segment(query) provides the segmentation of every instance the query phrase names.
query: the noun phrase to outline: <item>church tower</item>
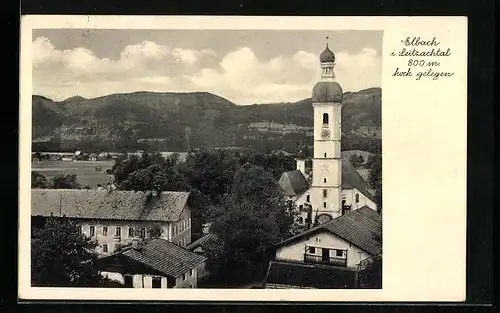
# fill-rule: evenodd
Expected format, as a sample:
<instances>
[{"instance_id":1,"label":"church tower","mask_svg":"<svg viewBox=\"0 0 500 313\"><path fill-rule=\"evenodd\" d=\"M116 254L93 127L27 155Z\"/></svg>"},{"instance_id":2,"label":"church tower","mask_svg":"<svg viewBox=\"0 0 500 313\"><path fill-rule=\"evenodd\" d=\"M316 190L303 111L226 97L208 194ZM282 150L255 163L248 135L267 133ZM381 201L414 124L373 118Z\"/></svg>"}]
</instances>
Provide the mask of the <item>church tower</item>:
<instances>
[{"instance_id":1,"label":"church tower","mask_svg":"<svg viewBox=\"0 0 500 313\"><path fill-rule=\"evenodd\" d=\"M326 49L320 54L320 64L322 71L321 80L313 87L312 96L312 102L314 114L314 148L311 197L312 213L312 222L323 223L342 214L341 203L341 112L343 93L341 86L336 82L334 70L335 62L335 55L329 48L327 43Z\"/></svg>"}]
</instances>

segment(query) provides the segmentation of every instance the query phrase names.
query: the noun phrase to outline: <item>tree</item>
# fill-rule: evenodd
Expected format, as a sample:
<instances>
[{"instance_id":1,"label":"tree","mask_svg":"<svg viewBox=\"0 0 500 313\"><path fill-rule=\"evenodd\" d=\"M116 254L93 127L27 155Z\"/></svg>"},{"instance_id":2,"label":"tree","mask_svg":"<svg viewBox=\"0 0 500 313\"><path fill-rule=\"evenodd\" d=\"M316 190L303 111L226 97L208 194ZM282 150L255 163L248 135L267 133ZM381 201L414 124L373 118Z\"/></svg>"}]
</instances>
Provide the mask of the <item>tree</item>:
<instances>
[{"instance_id":1,"label":"tree","mask_svg":"<svg viewBox=\"0 0 500 313\"><path fill-rule=\"evenodd\" d=\"M100 275L98 271L94 266L97 256L94 250L96 243L81 233L78 225L65 217L61 218L48 217L42 229L32 229L31 256L31 274L33 286L59 287L76 286L94 287L108 285L112 283Z\"/></svg>"},{"instance_id":2,"label":"tree","mask_svg":"<svg viewBox=\"0 0 500 313\"><path fill-rule=\"evenodd\" d=\"M148 231L150 237L153 238L160 238L163 233L163 229L157 224L155 224L149 228Z\"/></svg>"},{"instance_id":3,"label":"tree","mask_svg":"<svg viewBox=\"0 0 500 313\"><path fill-rule=\"evenodd\" d=\"M51 181L50 188L55 189L80 189L81 187L77 180L77 176L74 174L59 174L51 179Z\"/></svg>"},{"instance_id":4,"label":"tree","mask_svg":"<svg viewBox=\"0 0 500 313\"><path fill-rule=\"evenodd\" d=\"M374 155L370 162L370 172L368 182L371 188L375 190L375 197L378 203L380 208L382 207L382 155Z\"/></svg>"},{"instance_id":5,"label":"tree","mask_svg":"<svg viewBox=\"0 0 500 313\"><path fill-rule=\"evenodd\" d=\"M364 162L364 159L362 155L353 154L349 157L349 161L353 166L353 167L357 168L361 167Z\"/></svg>"},{"instance_id":6,"label":"tree","mask_svg":"<svg viewBox=\"0 0 500 313\"><path fill-rule=\"evenodd\" d=\"M215 220L213 226L213 232L221 239L224 244L222 255L216 260L209 262L211 269L225 281L238 280L243 281L264 275L265 269L272 254L270 248L274 245L291 235L291 228L294 218L294 207L286 201L277 182L270 173L266 172L263 168L246 163L235 175L230 194L226 195L220 209L220 214Z\"/></svg>"},{"instance_id":7,"label":"tree","mask_svg":"<svg viewBox=\"0 0 500 313\"><path fill-rule=\"evenodd\" d=\"M47 179L44 175L39 172L34 171L34 172L31 173L31 187L34 188L48 188L49 184L48 180Z\"/></svg>"}]
</instances>

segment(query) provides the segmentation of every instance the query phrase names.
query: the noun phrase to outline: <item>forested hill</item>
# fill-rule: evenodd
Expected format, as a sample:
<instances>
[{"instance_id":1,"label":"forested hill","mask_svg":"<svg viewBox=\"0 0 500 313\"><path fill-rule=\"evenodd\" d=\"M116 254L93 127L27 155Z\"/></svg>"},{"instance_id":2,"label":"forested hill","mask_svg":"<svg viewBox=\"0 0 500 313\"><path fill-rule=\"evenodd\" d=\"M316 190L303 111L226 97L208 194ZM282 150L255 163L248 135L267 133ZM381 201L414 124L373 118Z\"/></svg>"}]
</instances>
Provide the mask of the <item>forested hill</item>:
<instances>
[{"instance_id":1,"label":"forested hill","mask_svg":"<svg viewBox=\"0 0 500 313\"><path fill-rule=\"evenodd\" d=\"M239 145L244 138L254 138L250 124L264 121L285 124L313 127L313 112L310 98L293 103L276 103L241 106L219 96L206 92L172 93L135 92L124 94L115 94L91 99L75 96L59 102L37 95L32 96L33 118L33 138L39 141L43 138L56 138L63 141L81 141L104 142L150 140L163 142L174 150L185 149L187 145L194 147L205 145L230 146ZM373 88L355 92L345 93L342 114L342 126L344 134L362 129L361 133L368 127L379 128L381 124L381 88ZM363 136L370 137L376 134L368 132ZM261 131L258 135L270 135ZM283 138L284 133L276 138Z\"/></svg>"}]
</instances>

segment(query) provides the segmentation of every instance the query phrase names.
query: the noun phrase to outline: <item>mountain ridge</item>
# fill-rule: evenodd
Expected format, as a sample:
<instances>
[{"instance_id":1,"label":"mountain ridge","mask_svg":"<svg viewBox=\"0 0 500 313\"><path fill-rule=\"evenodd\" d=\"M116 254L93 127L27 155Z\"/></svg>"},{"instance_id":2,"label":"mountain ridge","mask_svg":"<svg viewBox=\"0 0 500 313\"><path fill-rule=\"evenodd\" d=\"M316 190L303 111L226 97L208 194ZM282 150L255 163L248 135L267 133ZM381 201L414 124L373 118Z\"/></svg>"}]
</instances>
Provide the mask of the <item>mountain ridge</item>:
<instances>
[{"instance_id":1,"label":"mountain ridge","mask_svg":"<svg viewBox=\"0 0 500 313\"><path fill-rule=\"evenodd\" d=\"M124 140L134 141L138 139L163 138L168 146L198 146L202 145L233 146L249 138L260 138L264 140L277 140L274 135L265 131L258 131L248 128L249 124L267 121L285 125L294 125L306 127L313 127L313 114L311 98L285 103L263 103L248 105L239 105L221 96L208 92L159 92L137 91L129 93L119 93L93 98L86 98L79 96L70 97L61 101L54 101L44 96L32 95L33 121L33 138L50 136L65 141L89 140L98 142ZM362 128L381 128L381 88L369 88L355 92L345 92L344 97L342 115L342 133L355 132ZM286 141L302 140L309 141L306 131L300 130L294 134L282 133L277 137Z\"/></svg>"}]
</instances>

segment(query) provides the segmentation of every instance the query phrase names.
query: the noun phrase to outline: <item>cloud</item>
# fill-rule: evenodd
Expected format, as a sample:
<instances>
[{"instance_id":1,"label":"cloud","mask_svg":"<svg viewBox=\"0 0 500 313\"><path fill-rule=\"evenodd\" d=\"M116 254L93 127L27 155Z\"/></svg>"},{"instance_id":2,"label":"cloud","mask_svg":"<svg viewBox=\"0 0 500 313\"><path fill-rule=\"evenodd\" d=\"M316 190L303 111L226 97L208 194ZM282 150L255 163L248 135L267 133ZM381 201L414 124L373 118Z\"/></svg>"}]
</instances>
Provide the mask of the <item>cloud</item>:
<instances>
[{"instance_id":1,"label":"cloud","mask_svg":"<svg viewBox=\"0 0 500 313\"><path fill-rule=\"evenodd\" d=\"M297 101L309 97L313 86L320 77L318 56L306 51L298 51L289 56L279 56L266 60L260 59L250 47L240 47L228 52L224 55L217 55L213 50L207 49L195 50L164 46L148 41L124 47L117 59L101 58L88 49L83 47L59 51L46 37L38 37L33 42L33 79L34 93L44 95L56 100L61 100L71 96L78 95L91 98L113 93L140 91L178 92L199 91L212 92L239 104ZM380 85L381 62L374 49L364 49L356 54L341 52L337 53L336 77L346 91L356 91L361 89Z\"/></svg>"}]
</instances>

